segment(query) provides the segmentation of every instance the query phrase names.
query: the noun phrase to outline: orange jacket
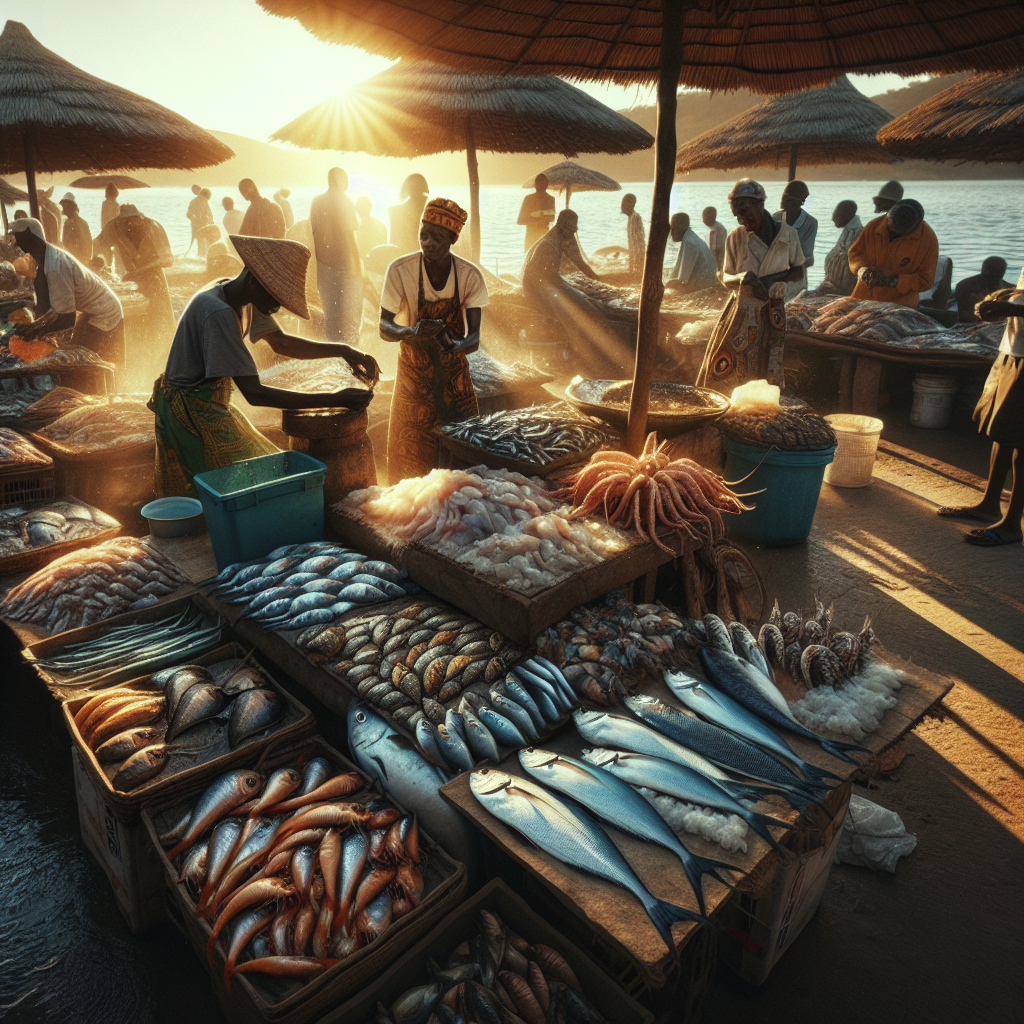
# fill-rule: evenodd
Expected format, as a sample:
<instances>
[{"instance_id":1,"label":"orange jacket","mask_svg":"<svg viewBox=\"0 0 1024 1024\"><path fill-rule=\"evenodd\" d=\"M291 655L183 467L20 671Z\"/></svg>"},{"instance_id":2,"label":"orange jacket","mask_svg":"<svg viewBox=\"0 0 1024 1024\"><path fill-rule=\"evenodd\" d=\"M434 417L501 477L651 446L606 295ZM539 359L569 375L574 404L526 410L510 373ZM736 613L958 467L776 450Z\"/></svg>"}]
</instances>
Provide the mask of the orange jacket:
<instances>
[{"instance_id":1,"label":"orange jacket","mask_svg":"<svg viewBox=\"0 0 1024 1024\"><path fill-rule=\"evenodd\" d=\"M890 240L885 214L870 221L849 249L849 266L855 276L863 266L875 269L885 276L899 275L896 287L869 287L858 279L852 294L854 298L891 302L917 308L920 292L929 290L934 282L939 252L936 234L924 220L909 234Z\"/></svg>"}]
</instances>

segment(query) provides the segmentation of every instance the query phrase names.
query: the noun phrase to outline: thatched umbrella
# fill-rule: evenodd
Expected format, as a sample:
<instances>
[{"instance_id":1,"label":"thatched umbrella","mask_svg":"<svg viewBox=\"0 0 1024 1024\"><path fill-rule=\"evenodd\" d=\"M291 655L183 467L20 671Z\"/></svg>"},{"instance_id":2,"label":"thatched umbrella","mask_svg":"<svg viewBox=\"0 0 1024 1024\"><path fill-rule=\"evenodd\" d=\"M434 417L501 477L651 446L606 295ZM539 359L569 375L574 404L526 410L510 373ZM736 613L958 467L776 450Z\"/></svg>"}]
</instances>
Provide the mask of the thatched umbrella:
<instances>
[{"instance_id":1,"label":"thatched umbrella","mask_svg":"<svg viewBox=\"0 0 1024 1024\"><path fill-rule=\"evenodd\" d=\"M979 75L964 80L942 91L891 121L878 134L878 140L887 150L902 158L990 162L1024 162L1024 71L1014 72Z\"/></svg>"},{"instance_id":2,"label":"thatched umbrella","mask_svg":"<svg viewBox=\"0 0 1024 1024\"><path fill-rule=\"evenodd\" d=\"M321 103L274 133L270 138L308 148L366 152L375 155L414 157L443 152L466 150L471 190L470 233L473 259L478 260L480 248L478 151L509 153L626 153L649 147L655 140L644 128L573 86L551 75L515 78L455 73L448 67L422 61L404 61L351 88L344 96Z\"/></svg>"},{"instance_id":3,"label":"thatched umbrella","mask_svg":"<svg viewBox=\"0 0 1024 1024\"><path fill-rule=\"evenodd\" d=\"M5 234L8 228L8 223L6 211L6 204L28 201L30 197L27 192L25 192L0 177L0 218Z\"/></svg>"},{"instance_id":4,"label":"thatched umbrella","mask_svg":"<svg viewBox=\"0 0 1024 1024\"><path fill-rule=\"evenodd\" d=\"M558 192L564 191L566 209L569 205L572 192L595 191L620 191L622 185L610 177L592 169L584 167L570 160L565 160L540 172L548 178L549 187ZM526 189L534 187L534 179L529 179L522 187Z\"/></svg>"},{"instance_id":5,"label":"thatched umbrella","mask_svg":"<svg viewBox=\"0 0 1024 1024\"><path fill-rule=\"evenodd\" d=\"M657 344L663 270L676 151L676 113L678 84L713 90L746 88L771 95L819 85L847 72L915 74L934 72L1017 70L1024 62L1024 5L1017 0L923 0L883 3L876 0L731 0L727 4L702 0L431 0L257 0L270 13L295 18L318 37L388 56L436 60L468 72L553 73L579 79L658 84L658 119L652 213L641 295L640 320L627 440L630 450L638 451L645 435L650 384Z\"/></svg>"},{"instance_id":6,"label":"thatched umbrella","mask_svg":"<svg viewBox=\"0 0 1024 1024\"><path fill-rule=\"evenodd\" d=\"M150 187L147 183L127 175L119 174L99 174L79 177L70 183L69 187L74 188L97 189L104 189L111 184L120 190Z\"/></svg>"},{"instance_id":7,"label":"thatched umbrella","mask_svg":"<svg viewBox=\"0 0 1024 1024\"><path fill-rule=\"evenodd\" d=\"M896 159L876 141L876 134L893 116L862 94L845 75L824 86L790 93L769 99L685 143L677 152L676 171L681 173L704 168L727 169L742 167L780 167L789 164L788 180L795 179L798 156L810 164L843 163L891 163Z\"/></svg>"},{"instance_id":8,"label":"thatched umbrella","mask_svg":"<svg viewBox=\"0 0 1024 1024\"><path fill-rule=\"evenodd\" d=\"M209 133L157 103L85 73L41 45L21 22L8 21L0 37L0 173L25 172L33 216L39 216L34 175L37 169L52 172L82 169L98 170L131 169L143 167L192 169L219 163L234 155L230 149Z\"/></svg>"}]
</instances>

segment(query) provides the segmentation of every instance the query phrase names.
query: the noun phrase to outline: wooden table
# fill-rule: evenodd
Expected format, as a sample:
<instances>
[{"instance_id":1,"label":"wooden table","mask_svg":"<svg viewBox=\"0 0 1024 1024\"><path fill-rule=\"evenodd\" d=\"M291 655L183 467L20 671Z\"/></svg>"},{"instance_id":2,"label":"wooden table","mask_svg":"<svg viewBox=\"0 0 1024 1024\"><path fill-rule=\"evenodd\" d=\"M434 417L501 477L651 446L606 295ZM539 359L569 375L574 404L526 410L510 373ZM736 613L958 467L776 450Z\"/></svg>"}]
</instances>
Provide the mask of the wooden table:
<instances>
[{"instance_id":1,"label":"wooden table","mask_svg":"<svg viewBox=\"0 0 1024 1024\"><path fill-rule=\"evenodd\" d=\"M672 928L677 950L669 952L638 901L624 889L564 864L534 846L483 808L470 791L469 774L462 774L441 788L442 796L472 821L501 853L528 872L561 906L600 936L614 950L632 962L651 988L660 988L672 972L674 961L697 927L692 923L679 923ZM881 654L891 664L905 671L908 677L898 695L899 703L887 713L878 731L861 742L876 756L902 739L952 689L953 682L897 658ZM655 897L695 910L697 904L679 860L667 850L608 827L614 842ZM737 887L773 871L779 858L764 841L748 831L746 854L727 853L718 845L688 834L684 845L693 853L734 864L744 873ZM833 814L842 808L857 767L827 756L818 745L789 735L785 737L798 755L843 777L829 798ZM545 748L577 757L589 746L571 725L545 743ZM709 916L713 916L730 895L730 889L706 877L704 891ZM757 809L790 823L800 818L780 797L769 797ZM642 690L678 706L663 682L642 686ZM528 777L514 755L501 762L499 769L513 775ZM827 820L822 811L818 828ZM784 830L772 829L777 838Z\"/></svg>"},{"instance_id":2,"label":"wooden table","mask_svg":"<svg viewBox=\"0 0 1024 1024\"><path fill-rule=\"evenodd\" d=\"M785 345L804 346L838 354L843 357L839 389L840 410L865 415L877 415L883 362L960 371L966 369L987 370L991 365L994 357L949 351L902 349L871 340L853 337L786 329Z\"/></svg>"}]
</instances>

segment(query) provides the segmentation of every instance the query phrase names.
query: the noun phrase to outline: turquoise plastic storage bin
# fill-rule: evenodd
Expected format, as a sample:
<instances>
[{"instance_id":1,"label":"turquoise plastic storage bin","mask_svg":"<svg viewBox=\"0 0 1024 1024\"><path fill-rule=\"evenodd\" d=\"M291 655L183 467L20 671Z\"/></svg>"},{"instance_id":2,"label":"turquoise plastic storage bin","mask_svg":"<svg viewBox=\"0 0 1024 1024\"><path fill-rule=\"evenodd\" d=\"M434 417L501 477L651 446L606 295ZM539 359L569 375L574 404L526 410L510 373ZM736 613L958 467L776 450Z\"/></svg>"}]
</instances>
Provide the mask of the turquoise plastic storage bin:
<instances>
[{"instance_id":1,"label":"turquoise plastic storage bin","mask_svg":"<svg viewBox=\"0 0 1024 1024\"><path fill-rule=\"evenodd\" d=\"M747 478L735 488L742 493L765 491L745 501L756 506L752 511L725 517L731 535L755 543L781 546L804 542L810 532L826 466L833 461L836 446L810 451L784 451L739 443L724 436L723 445L727 453L725 477L729 482Z\"/></svg>"},{"instance_id":2,"label":"turquoise plastic storage bin","mask_svg":"<svg viewBox=\"0 0 1024 1024\"><path fill-rule=\"evenodd\" d=\"M283 451L197 474L194 478L219 569L232 563L261 557L278 546L324 539L324 507L323 486L327 468L324 463L302 452Z\"/></svg>"}]
</instances>

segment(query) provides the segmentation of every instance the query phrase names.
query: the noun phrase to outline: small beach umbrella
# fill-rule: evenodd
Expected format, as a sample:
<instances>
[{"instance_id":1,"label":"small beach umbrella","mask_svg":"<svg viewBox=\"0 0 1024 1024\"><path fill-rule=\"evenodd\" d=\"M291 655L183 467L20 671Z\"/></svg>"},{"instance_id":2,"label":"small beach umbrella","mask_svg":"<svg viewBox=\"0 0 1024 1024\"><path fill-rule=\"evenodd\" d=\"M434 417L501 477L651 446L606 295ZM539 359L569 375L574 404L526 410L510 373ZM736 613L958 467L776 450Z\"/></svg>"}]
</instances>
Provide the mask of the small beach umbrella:
<instances>
[{"instance_id":1,"label":"small beach umbrella","mask_svg":"<svg viewBox=\"0 0 1024 1024\"><path fill-rule=\"evenodd\" d=\"M571 194L575 192L592 191L618 191L622 189L621 184L603 173L582 166L570 160L566 160L548 168L542 172L548 179L550 188L558 192L565 191L565 207L569 207ZM534 178L524 183L523 188L534 188Z\"/></svg>"},{"instance_id":2,"label":"small beach umbrella","mask_svg":"<svg viewBox=\"0 0 1024 1024\"><path fill-rule=\"evenodd\" d=\"M270 138L306 148L364 152L374 155L409 157L466 150L471 192L470 229L472 256L478 261L480 248L478 151L509 153L626 153L649 147L654 139L643 127L555 76L497 76L454 73L449 67L422 61L404 61L349 89L345 95L317 105L274 133Z\"/></svg>"},{"instance_id":3,"label":"small beach umbrella","mask_svg":"<svg viewBox=\"0 0 1024 1024\"><path fill-rule=\"evenodd\" d=\"M900 157L939 161L943 160L1024 163L1024 71L1015 72L977 75L959 82L889 122L878 134L878 140L887 150Z\"/></svg>"},{"instance_id":4,"label":"small beach umbrella","mask_svg":"<svg viewBox=\"0 0 1024 1024\"><path fill-rule=\"evenodd\" d=\"M964 71L1011 71L1024 67L1024 5L1017 0L917 0L908 3L867 0L608 0L257 0L263 8L276 15L295 18L317 37L390 57L436 60L465 72L562 75L580 80L609 80L620 84L657 83L658 109L652 213L643 277L635 368L626 441L631 452L640 452L646 431L649 394L659 334L659 312L664 290L663 269L676 155L677 92L680 84L712 91L745 88L765 94L780 94L823 84L846 72L914 74Z\"/></svg>"},{"instance_id":5,"label":"small beach umbrella","mask_svg":"<svg viewBox=\"0 0 1024 1024\"><path fill-rule=\"evenodd\" d=\"M104 189L111 184L120 190L151 187L146 183L124 174L100 174L98 175L88 175L80 177L71 182L69 187L74 188L97 189Z\"/></svg>"},{"instance_id":6,"label":"small beach umbrella","mask_svg":"<svg viewBox=\"0 0 1024 1024\"><path fill-rule=\"evenodd\" d=\"M33 216L38 216L35 171L57 172L82 169L99 171L148 167L190 169L220 163L235 154L209 133L161 105L84 72L41 45L23 24L8 20L0 37L0 173L25 172Z\"/></svg>"},{"instance_id":7,"label":"small beach umbrella","mask_svg":"<svg viewBox=\"0 0 1024 1024\"><path fill-rule=\"evenodd\" d=\"M795 179L798 158L807 164L862 163L890 163L896 160L876 139L876 134L893 116L861 93L844 75L824 86L785 94L767 100L685 143L677 152L676 172L683 173L698 169L728 169L752 167L782 167L788 162L788 180Z\"/></svg>"}]
</instances>

